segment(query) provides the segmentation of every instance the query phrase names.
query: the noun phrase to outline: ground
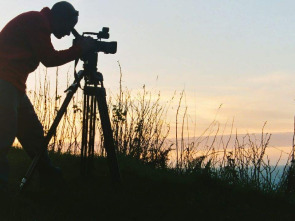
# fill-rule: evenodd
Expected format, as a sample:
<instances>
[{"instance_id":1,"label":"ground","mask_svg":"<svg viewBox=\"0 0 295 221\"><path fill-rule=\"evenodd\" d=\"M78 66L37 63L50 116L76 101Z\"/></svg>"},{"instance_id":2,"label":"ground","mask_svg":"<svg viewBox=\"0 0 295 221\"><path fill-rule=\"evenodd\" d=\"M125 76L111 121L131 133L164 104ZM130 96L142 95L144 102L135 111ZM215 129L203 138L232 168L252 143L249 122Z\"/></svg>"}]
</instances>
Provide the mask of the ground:
<instances>
[{"instance_id":1,"label":"ground","mask_svg":"<svg viewBox=\"0 0 295 221\"><path fill-rule=\"evenodd\" d=\"M30 161L23 151L19 149L11 149L9 156L11 167L11 176L8 197L2 197L0 210L1 220L123 220L253 220L294 220L295 214L293 198L276 194L269 194L238 186L229 185L219 180L205 176L193 174L189 175L180 175L172 170L162 170L152 168L136 160L125 157L119 157L119 161L122 179L122 183L118 185L112 183L110 178L106 160L102 158L95 158L95 168L92 176L86 177L80 176L80 158L69 155L53 154L51 156L55 164L59 165L63 170L65 182L61 188L52 190L38 188L37 173L33 181L23 194L18 194L18 188L19 182L26 171Z\"/></svg>"}]
</instances>

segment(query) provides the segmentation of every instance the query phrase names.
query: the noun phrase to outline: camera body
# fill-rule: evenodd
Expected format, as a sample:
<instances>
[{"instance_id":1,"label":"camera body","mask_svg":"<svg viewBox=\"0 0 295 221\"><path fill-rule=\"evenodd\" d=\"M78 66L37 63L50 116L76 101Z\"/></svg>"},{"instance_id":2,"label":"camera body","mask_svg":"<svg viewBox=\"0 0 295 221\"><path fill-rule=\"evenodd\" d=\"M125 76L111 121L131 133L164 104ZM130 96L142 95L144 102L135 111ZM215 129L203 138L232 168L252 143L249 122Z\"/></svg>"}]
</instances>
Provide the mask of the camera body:
<instances>
[{"instance_id":1,"label":"camera body","mask_svg":"<svg viewBox=\"0 0 295 221\"><path fill-rule=\"evenodd\" d=\"M97 33L93 32L83 32L82 36L74 29L73 28L72 32L75 37L73 44L79 39L88 36L86 37L90 37L95 36L97 41L96 47L94 48L94 52L102 52L106 54L115 54L117 51L117 43L116 41L110 42L103 41L100 39L107 39L110 37L109 32L109 28L107 27L103 27L102 30Z\"/></svg>"}]
</instances>

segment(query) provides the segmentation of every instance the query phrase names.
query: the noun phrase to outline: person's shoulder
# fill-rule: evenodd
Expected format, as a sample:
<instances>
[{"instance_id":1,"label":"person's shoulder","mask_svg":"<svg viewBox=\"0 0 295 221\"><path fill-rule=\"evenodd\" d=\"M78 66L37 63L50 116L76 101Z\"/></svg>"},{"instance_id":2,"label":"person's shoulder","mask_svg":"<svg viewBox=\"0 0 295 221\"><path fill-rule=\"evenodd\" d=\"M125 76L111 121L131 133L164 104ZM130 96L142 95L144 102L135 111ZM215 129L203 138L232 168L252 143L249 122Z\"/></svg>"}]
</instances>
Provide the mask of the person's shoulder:
<instances>
[{"instance_id":1,"label":"person's shoulder","mask_svg":"<svg viewBox=\"0 0 295 221\"><path fill-rule=\"evenodd\" d=\"M41 30L50 32L50 29L48 20L41 12L37 11L29 11L21 14L15 18L15 23L17 23L22 26L23 30L30 31L39 31Z\"/></svg>"},{"instance_id":2,"label":"person's shoulder","mask_svg":"<svg viewBox=\"0 0 295 221\"><path fill-rule=\"evenodd\" d=\"M21 19L20 20L32 22L32 24L46 23L47 22L46 19L40 12L36 11L29 11L24 13L23 13L18 16L17 18Z\"/></svg>"}]
</instances>

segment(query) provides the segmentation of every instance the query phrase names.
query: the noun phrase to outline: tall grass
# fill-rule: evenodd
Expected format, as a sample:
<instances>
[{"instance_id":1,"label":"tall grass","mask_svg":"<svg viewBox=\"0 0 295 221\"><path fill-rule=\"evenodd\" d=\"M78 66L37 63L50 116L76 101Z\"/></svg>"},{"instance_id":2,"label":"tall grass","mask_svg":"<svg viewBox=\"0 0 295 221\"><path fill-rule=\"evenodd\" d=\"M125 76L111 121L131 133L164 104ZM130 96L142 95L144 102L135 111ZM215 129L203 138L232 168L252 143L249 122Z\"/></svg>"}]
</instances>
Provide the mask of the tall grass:
<instances>
[{"instance_id":1,"label":"tall grass","mask_svg":"<svg viewBox=\"0 0 295 221\"><path fill-rule=\"evenodd\" d=\"M278 169L279 160L273 166L266 152L272 135L264 132L266 122L262 127L260 138L248 134L241 136L234 129L234 118L229 127L227 123L222 128L216 117L208 127L200 136L190 135L190 126L196 128L196 122L191 122L184 90L179 95L175 92L169 100L162 101L160 90L156 92L148 90L145 85L135 93L124 87L122 83L122 70L118 62L120 76L119 89L118 93L114 94L108 90L108 102L114 139L118 152L124 155L131 156L155 167L162 168L173 168L181 173L200 173L221 178L229 183L247 185L267 191L283 191L293 192L295 184L294 153L294 144L282 173ZM54 119L65 95L58 90L61 76L57 67L55 83L53 89L46 70L42 73L35 73L35 89L27 92L33 104L46 133ZM71 102L67 111L61 121L54 137L48 147L50 151L65 152L80 154L82 119L82 91L78 90ZM99 155L104 155L102 130L99 123L97 123L96 146L95 152ZM176 106L175 121L168 119L168 113L173 105ZM68 87L71 82L72 78L68 71L66 75ZM175 125L175 136L171 135L171 125ZM224 136L228 126L230 130L230 136ZM98 122L100 117L97 115Z\"/></svg>"}]
</instances>

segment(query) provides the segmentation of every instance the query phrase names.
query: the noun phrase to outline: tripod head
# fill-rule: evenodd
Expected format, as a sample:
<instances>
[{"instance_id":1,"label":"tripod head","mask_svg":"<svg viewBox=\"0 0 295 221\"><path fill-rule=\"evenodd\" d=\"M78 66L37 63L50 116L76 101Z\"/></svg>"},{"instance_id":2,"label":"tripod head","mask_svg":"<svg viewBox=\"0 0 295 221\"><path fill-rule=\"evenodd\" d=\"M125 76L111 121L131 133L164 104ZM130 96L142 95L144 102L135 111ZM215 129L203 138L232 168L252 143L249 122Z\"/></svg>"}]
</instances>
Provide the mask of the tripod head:
<instances>
[{"instance_id":1,"label":"tripod head","mask_svg":"<svg viewBox=\"0 0 295 221\"><path fill-rule=\"evenodd\" d=\"M83 59L84 60L80 59L84 62L83 64L83 68L85 73L85 77L84 78L87 84L94 85L103 85L103 77L102 73L98 72L97 69L98 54L97 52L93 52L86 55Z\"/></svg>"}]
</instances>

